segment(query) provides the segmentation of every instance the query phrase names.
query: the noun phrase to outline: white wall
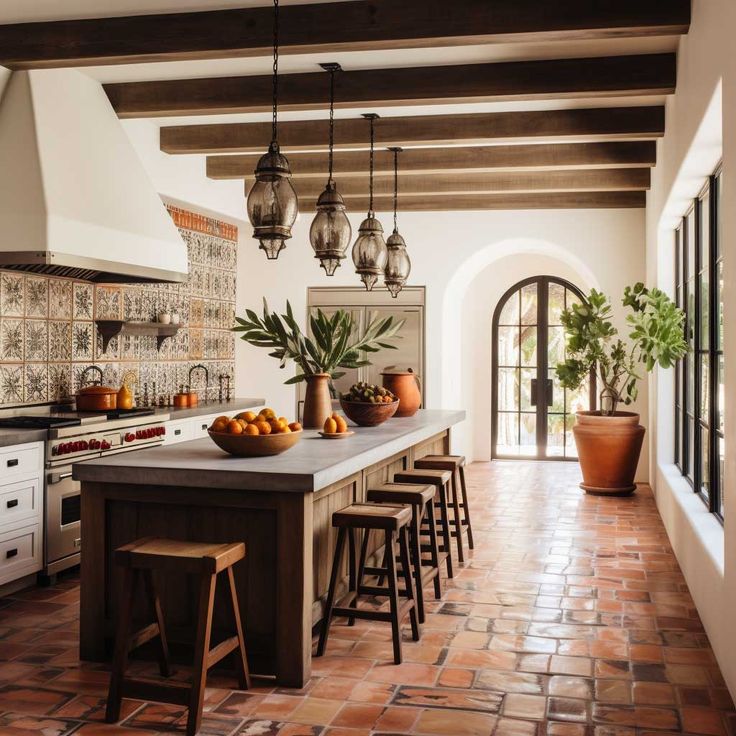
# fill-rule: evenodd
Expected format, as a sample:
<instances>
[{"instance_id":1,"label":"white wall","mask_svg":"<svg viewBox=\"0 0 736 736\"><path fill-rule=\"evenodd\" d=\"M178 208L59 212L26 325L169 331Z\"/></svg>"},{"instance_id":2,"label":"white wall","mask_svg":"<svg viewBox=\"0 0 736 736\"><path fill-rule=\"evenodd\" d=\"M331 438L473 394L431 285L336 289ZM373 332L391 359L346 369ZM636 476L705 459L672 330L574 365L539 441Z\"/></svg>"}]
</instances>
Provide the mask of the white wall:
<instances>
[{"instance_id":1,"label":"white wall","mask_svg":"<svg viewBox=\"0 0 736 736\"><path fill-rule=\"evenodd\" d=\"M736 4L731 0L700 0L693 3L693 17L690 33L682 39L678 56L678 93L667 101L666 134L658 146L658 160L647 208L647 264L650 282L658 281L661 287L671 292L673 279L673 228L722 156L724 168L723 210L723 241L725 250L724 345L727 357L736 343L736 259L732 258L736 224L736 189L731 184L736 152L736 57L733 53L733 31L736 26ZM657 503L678 559L732 695L736 695L736 632L730 614L736 605L736 504L733 497L736 478L736 460L732 451L733 419L736 414L736 392L732 390L736 377L733 361L726 360L725 428L728 446L725 473L725 526L721 526L700 501L673 465L673 373L660 371L650 385L650 414L655 420L652 464Z\"/></svg>"}]
</instances>

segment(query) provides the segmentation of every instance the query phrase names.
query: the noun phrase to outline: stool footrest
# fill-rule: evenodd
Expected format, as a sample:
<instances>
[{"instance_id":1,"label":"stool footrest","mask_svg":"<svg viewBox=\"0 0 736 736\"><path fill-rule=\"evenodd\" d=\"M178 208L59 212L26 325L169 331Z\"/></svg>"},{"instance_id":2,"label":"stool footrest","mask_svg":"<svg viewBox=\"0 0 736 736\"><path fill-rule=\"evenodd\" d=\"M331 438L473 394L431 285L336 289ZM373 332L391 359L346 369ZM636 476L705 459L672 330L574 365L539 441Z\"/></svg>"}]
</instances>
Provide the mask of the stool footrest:
<instances>
[{"instance_id":1,"label":"stool footrest","mask_svg":"<svg viewBox=\"0 0 736 736\"><path fill-rule=\"evenodd\" d=\"M132 651L160 635L160 629L157 622L153 622L134 633L131 636L128 643L128 652Z\"/></svg>"},{"instance_id":2,"label":"stool footrest","mask_svg":"<svg viewBox=\"0 0 736 736\"><path fill-rule=\"evenodd\" d=\"M377 611L366 609L335 606L332 611L332 615L346 617L380 621L391 621L391 611Z\"/></svg>"},{"instance_id":3,"label":"stool footrest","mask_svg":"<svg viewBox=\"0 0 736 736\"><path fill-rule=\"evenodd\" d=\"M207 653L207 660L206 667L209 669L232 652L239 648L239 640L237 634L217 644Z\"/></svg>"},{"instance_id":4,"label":"stool footrest","mask_svg":"<svg viewBox=\"0 0 736 736\"><path fill-rule=\"evenodd\" d=\"M172 682L160 683L134 678L124 678L121 685L122 697L137 700L161 702L178 705L188 705L190 697L191 686L187 683L178 683Z\"/></svg>"}]
</instances>

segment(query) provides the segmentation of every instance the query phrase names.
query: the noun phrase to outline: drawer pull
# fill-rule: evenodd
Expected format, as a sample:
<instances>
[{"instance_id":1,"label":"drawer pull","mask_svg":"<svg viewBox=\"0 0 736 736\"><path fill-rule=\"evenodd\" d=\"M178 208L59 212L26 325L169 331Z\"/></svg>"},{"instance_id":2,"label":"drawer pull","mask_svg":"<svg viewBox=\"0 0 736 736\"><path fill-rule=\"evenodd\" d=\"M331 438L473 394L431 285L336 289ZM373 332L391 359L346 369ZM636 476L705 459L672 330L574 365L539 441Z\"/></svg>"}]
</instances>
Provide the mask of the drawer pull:
<instances>
[{"instance_id":1,"label":"drawer pull","mask_svg":"<svg viewBox=\"0 0 736 736\"><path fill-rule=\"evenodd\" d=\"M79 538L74 539L73 544L74 547L78 549L81 549L81 537Z\"/></svg>"},{"instance_id":2,"label":"drawer pull","mask_svg":"<svg viewBox=\"0 0 736 736\"><path fill-rule=\"evenodd\" d=\"M20 461L16 458L8 460L7 461L7 467L14 467L18 466L19 462Z\"/></svg>"},{"instance_id":3,"label":"drawer pull","mask_svg":"<svg viewBox=\"0 0 736 736\"><path fill-rule=\"evenodd\" d=\"M207 430L208 426L206 423L204 424L202 424L201 427L202 430Z\"/></svg>"},{"instance_id":4,"label":"drawer pull","mask_svg":"<svg viewBox=\"0 0 736 736\"><path fill-rule=\"evenodd\" d=\"M18 499L14 499L7 501L6 505L8 509L12 508L17 507L19 502Z\"/></svg>"},{"instance_id":5,"label":"drawer pull","mask_svg":"<svg viewBox=\"0 0 736 736\"><path fill-rule=\"evenodd\" d=\"M9 559L14 557L18 555L18 551L17 547L12 549L6 551L6 559Z\"/></svg>"},{"instance_id":6,"label":"drawer pull","mask_svg":"<svg viewBox=\"0 0 736 736\"><path fill-rule=\"evenodd\" d=\"M175 429L174 431L174 435L177 436L181 435L182 430L180 429Z\"/></svg>"}]
</instances>

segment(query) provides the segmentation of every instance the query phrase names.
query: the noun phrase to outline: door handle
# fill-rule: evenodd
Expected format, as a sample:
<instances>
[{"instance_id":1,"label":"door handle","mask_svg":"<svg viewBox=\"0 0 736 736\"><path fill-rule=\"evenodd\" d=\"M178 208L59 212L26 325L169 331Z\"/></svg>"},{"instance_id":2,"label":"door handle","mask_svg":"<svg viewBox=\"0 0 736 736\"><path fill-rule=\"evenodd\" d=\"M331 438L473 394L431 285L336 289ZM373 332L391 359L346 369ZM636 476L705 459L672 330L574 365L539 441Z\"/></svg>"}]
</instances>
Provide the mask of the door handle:
<instances>
[{"instance_id":1,"label":"door handle","mask_svg":"<svg viewBox=\"0 0 736 736\"><path fill-rule=\"evenodd\" d=\"M532 378L530 382L530 400L531 406L536 407L537 403L538 380L536 378Z\"/></svg>"},{"instance_id":2,"label":"door handle","mask_svg":"<svg viewBox=\"0 0 736 736\"><path fill-rule=\"evenodd\" d=\"M52 484L55 484L64 480L72 477L73 473L71 471L63 473L55 474L51 474L48 481Z\"/></svg>"},{"instance_id":3,"label":"door handle","mask_svg":"<svg viewBox=\"0 0 736 736\"><path fill-rule=\"evenodd\" d=\"M538 392L540 388L538 379L534 378L531 381L531 406L536 407L538 404L539 399ZM553 404L553 379L547 379L545 387L546 399L546 405L550 408Z\"/></svg>"},{"instance_id":4,"label":"door handle","mask_svg":"<svg viewBox=\"0 0 736 736\"><path fill-rule=\"evenodd\" d=\"M552 408L553 402L553 379L547 379L547 406Z\"/></svg>"}]
</instances>

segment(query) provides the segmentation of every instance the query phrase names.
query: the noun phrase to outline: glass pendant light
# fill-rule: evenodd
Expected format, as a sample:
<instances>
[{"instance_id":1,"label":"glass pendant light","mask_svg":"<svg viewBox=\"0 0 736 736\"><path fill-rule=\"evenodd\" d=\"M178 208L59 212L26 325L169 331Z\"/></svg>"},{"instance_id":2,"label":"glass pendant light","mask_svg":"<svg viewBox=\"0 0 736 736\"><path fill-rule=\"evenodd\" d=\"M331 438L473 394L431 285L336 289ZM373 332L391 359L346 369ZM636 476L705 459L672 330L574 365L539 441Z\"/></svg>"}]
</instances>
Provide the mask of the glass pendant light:
<instances>
[{"instance_id":1,"label":"glass pendant light","mask_svg":"<svg viewBox=\"0 0 736 736\"><path fill-rule=\"evenodd\" d=\"M260 241L260 248L264 250L269 260L275 260L284 247L284 241L291 238L291 229L298 214L298 199L291 181L291 172L288 160L280 151L277 136L278 82L278 60L279 0L274 0L273 57L272 140L267 151L258 162L255 172L256 180L247 196L247 210L250 221L254 229L253 237Z\"/></svg>"},{"instance_id":2,"label":"glass pendant light","mask_svg":"<svg viewBox=\"0 0 736 736\"><path fill-rule=\"evenodd\" d=\"M385 270L385 284L393 298L397 297L407 280L411 270L411 262L406 248L406 244L397 227L398 194L398 154L403 150L398 147L388 148L394 154L394 191L393 198L394 220L394 228L386 243L388 252Z\"/></svg>"},{"instance_id":3,"label":"glass pendant light","mask_svg":"<svg viewBox=\"0 0 736 736\"><path fill-rule=\"evenodd\" d=\"M310 228L310 241L315 253L327 275L332 276L345 255L352 236L352 228L347 216L344 200L338 192L333 177L334 139L334 74L342 69L338 63L321 64L322 68L330 73L330 106L329 129L328 176L326 187L317 200L316 208L317 212Z\"/></svg>"},{"instance_id":4,"label":"glass pendant light","mask_svg":"<svg viewBox=\"0 0 736 736\"><path fill-rule=\"evenodd\" d=\"M369 207L366 219L364 219L359 228L359 235L353 247L352 254L354 265L367 291L371 291L385 268L388 254L383 235L383 229L373 210L374 138L374 122L379 116L373 113L362 115L370 121L370 168L369 191Z\"/></svg>"}]
</instances>

